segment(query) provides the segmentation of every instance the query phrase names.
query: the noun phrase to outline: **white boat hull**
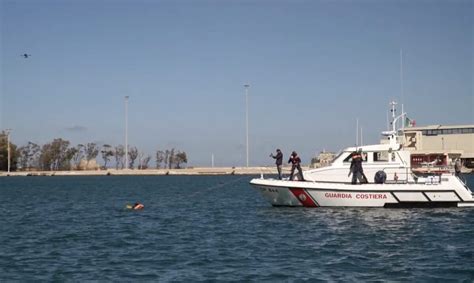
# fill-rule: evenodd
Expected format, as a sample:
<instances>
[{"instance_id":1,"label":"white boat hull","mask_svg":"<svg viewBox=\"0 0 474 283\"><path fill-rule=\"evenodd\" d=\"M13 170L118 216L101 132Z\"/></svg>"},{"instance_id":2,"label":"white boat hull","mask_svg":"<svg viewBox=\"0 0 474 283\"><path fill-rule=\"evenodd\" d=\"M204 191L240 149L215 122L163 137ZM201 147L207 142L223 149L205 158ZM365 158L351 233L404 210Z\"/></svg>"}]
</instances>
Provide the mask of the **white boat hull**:
<instances>
[{"instance_id":1,"label":"white boat hull","mask_svg":"<svg viewBox=\"0 0 474 283\"><path fill-rule=\"evenodd\" d=\"M471 191L461 182L454 176L443 177L444 182L434 183L373 184L352 185L348 183L311 182L285 181L270 179L254 179L250 182L263 196L272 206L317 207L384 207L388 208L395 207L463 207L474 206L474 200Z\"/></svg>"}]
</instances>

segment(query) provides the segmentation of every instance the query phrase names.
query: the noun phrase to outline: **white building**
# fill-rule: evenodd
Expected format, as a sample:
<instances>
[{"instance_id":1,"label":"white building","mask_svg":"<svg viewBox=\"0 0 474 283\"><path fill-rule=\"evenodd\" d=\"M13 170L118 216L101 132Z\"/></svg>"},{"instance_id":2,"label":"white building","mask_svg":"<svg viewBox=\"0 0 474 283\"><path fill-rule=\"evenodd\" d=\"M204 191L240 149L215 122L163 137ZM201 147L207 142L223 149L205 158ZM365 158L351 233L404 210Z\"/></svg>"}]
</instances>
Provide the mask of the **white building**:
<instances>
[{"instance_id":1,"label":"white building","mask_svg":"<svg viewBox=\"0 0 474 283\"><path fill-rule=\"evenodd\" d=\"M447 157L446 164L451 163L453 159L460 157L465 167L472 169L474 169L474 125L454 125L450 126L438 125L430 125L432 126L418 127L413 127L405 128L403 132L404 140L401 141L405 148L412 151L412 161L431 162L434 156L442 154ZM422 160L424 155L426 158Z\"/></svg>"}]
</instances>

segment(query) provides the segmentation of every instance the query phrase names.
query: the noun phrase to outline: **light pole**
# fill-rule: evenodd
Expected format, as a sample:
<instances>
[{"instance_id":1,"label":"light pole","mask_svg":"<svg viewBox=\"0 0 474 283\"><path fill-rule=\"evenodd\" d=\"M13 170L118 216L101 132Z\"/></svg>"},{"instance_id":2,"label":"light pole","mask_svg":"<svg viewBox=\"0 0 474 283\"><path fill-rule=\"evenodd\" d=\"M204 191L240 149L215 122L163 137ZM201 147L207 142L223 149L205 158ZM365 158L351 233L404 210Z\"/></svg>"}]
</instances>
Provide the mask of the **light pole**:
<instances>
[{"instance_id":1,"label":"light pole","mask_svg":"<svg viewBox=\"0 0 474 283\"><path fill-rule=\"evenodd\" d=\"M6 129L5 132L6 130L7 138L7 172L10 173L10 162L11 158L10 147L10 135L11 129Z\"/></svg>"},{"instance_id":2,"label":"light pole","mask_svg":"<svg viewBox=\"0 0 474 283\"><path fill-rule=\"evenodd\" d=\"M128 169L128 102L129 96L125 96L125 169Z\"/></svg>"},{"instance_id":3,"label":"light pole","mask_svg":"<svg viewBox=\"0 0 474 283\"><path fill-rule=\"evenodd\" d=\"M245 87L246 101L246 167L249 167L249 133L248 129L249 125L248 118L248 89L250 86L249 84L245 84L244 87Z\"/></svg>"}]
</instances>

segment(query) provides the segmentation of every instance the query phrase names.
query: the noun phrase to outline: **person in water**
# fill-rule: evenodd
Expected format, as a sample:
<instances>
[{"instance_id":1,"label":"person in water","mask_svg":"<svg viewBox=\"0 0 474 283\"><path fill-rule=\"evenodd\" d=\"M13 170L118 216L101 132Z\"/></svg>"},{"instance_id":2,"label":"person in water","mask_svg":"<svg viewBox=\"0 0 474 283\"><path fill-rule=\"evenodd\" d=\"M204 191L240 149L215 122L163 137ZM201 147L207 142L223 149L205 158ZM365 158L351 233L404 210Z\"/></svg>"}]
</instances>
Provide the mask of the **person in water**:
<instances>
[{"instance_id":1,"label":"person in water","mask_svg":"<svg viewBox=\"0 0 474 283\"><path fill-rule=\"evenodd\" d=\"M295 169L298 169L299 180L301 181L305 181L304 180L302 169L300 164L301 162L301 160L297 153L294 151L293 151L289 158L288 163L290 163L291 161L292 166L290 175L289 180L292 180L293 178L294 173Z\"/></svg>"},{"instance_id":2,"label":"person in water","mask_svg":"<svg viewBox=\"0 0 474 283\"><path fill-rule=\"evenodd\" d=\"M144 209L144 205L140 203L138 203L138 202L134 204L132 208L134 210L140 210Z\"/></svg>"},{"instance_id":3,"label":"person in water","mask_svg":"<svg viewBox=\"0 0 474 283\"><path fill-rule=\"evenodd\" d=\"M270 157L271 157L277 160L276 161L275 163L277 167L278 175L278 179L281 180L282 178L281 172L282 170L282 163L283 155L280 149L276 149L276 155L271 154Z\"/></svg>"},{"instance_id":4,"label":"person in water","mask_svg":"<svg viewBox=\"0 0 474 283\"><path fill-rule=\"evenodd\" d=\"M351 184L356 184L358 179L360 184L369 182L368 181L363 172L362 163L363 159L362 158L362 149L358 149L360 150L352 153L352 159L350 167L350 171L348 175L349 177L352 173L352 179Z\"/></svg>"}]
</instances>

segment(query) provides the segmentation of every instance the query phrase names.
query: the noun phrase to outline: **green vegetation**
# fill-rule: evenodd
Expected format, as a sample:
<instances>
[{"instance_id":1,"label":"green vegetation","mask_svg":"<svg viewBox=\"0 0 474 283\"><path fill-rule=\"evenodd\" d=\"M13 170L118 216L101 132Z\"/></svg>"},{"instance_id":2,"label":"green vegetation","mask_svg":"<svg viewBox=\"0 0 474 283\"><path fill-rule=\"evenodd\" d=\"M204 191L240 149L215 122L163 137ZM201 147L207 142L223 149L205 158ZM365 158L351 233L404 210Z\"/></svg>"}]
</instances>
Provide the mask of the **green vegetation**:
<instances>
[{"instance_id":1,"label":"green vegetation","mask_svg":"<svg viewBox=\"0 0 474 283\"><path fill-rule=\"evenodd\" d=\"M26 145L19 147L10 141L10 171L26 171L41 170L48 171L97 169L98 167L96 159L100 152L103 162L102 169L106 169L112 160L114 160L116 169L125 169L125 149L123 145L113 146L105 143L101 148L95 143L79 144L76 146L71 146L70 142L61 138L57 138L52 141L41 146L30 141ZM186 152L176 151L173 147L171 150L157 150L155 154L156 169L162 168L178 169L188 162ZM136 160L138 170L148 169L152 157L141 152L134 146L130 146L128 151L129 163L129 168L134 170ZM8 147L7 134L4 132L0 132L0 171L7 171L8 167Z\"/></svg>"}]
</instances>

